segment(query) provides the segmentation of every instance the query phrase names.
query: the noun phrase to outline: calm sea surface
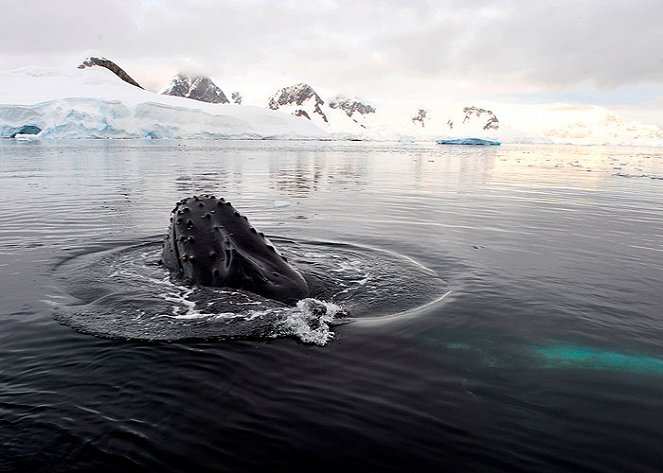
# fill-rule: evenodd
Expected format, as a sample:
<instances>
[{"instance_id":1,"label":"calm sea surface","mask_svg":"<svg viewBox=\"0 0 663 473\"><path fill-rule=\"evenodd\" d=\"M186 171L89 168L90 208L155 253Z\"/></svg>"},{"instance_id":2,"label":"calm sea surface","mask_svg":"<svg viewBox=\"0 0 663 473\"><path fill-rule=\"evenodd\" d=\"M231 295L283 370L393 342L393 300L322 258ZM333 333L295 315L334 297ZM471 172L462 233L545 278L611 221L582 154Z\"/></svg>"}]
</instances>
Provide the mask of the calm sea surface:
<instances>
[{"instance_id":1,"label":"calm sea surface","mask_svg":"<svg viewBox=\"0 0 663 473\"><path fill-rule=\"evenodd\" d=\"M315 471L518 471L629 472L662 471L663 456L663 149L542 146L460 147L395 143L82 141L53 143L0 142L0 184L4 200L0 239L0 471L42 472ZM300 309L217 314L196 306L190 288L174 286L156 261L174 201L201 192L225 197L295 261L315 267L328 278L319 303L345 307L349 316L282 328ZM215 295L230 304L260 304L221 292Z\"/></svg>"}]
</instances>

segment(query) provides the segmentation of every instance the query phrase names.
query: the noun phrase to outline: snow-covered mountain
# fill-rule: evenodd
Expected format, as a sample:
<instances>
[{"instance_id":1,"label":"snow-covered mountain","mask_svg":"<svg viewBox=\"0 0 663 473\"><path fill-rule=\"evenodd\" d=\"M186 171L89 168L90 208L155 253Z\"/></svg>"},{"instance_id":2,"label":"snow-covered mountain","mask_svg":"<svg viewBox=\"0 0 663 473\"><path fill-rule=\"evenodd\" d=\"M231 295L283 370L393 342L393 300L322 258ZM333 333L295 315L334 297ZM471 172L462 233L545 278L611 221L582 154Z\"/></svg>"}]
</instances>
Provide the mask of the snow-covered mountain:
<instances>
[{"instance_id":1,"label":"snow-covered mountain","mask_svg":"<svg viewBox=\"0 0 663 473\"><path fill-rule=\"evenodd\" d=\"M378 139L382 138L377 127L373 126L373 118L376 113L375 108L362 102L356 98L337 96L326 103L320 96L309 84L299 83L294 85L280 89L268 100L268 108L285 112L310 121L319 127L329 132L337 139Z\"/></svg>"},{"instance_id":2,"label":"snow-covered mountain","mask_svg":"<svg viewBox=\"0 0 663 473\"><path fill-rule=\"evenodd\" d=\"M425 109L419 109L415 115L411 118L413 124L419 125L423 128L425 128L428 117L428 111Z\"/></svg>"},{"instance_id":3,"label":"snow-covered mountain","mask_svg":"<svg viewBox=\"0 0 663 473\"><path fill-rule=\"evenodd\" d=\"M528 133L521 133L501 123L495 112L483 107L455 103L445 105L440 107L435 104L428 104L417 109L389 113L387 117L380 117L380 125L381 133L403 140L424 140L474 138L512 142L525 142L538 141ZM538 142L550 142L544 137L539 135Z\"/></svg>"},{"instance_id":4,"label":"snow-covered mountain","mask_svg":"<svg viewBox=\"0 0 663 473\"><path fill-rule=\"evenodd\" d=\"M161 95L145 90L114 62L104 58L88 58L82 65L70 64L63 68L36 67L0 73L0 137L6 138L30 135L39 138L200 138L223 139L338 139L432 141L437 139L478 138L513 143L555 143L663 146L663 130L654 125L625 120L603 107L572 104L521 104L480 101L434 102L411 105L401 100L377 102L377 106L355 98L340 96L325 101L310 85L302 83L280 89L268 100L268 108L236 104L245 102L239 93L233 93L233 104L229 104L225 94L208 78L179 75L170 87L171 92L182 97Z\"/></svg>"},{"instance_id":5,"label":"snow-covered mountain","mask_svg":"<svg viewBox=\"0 0 663 473\"><path fill-rule=\"evenodd\" d=\"M209 103L216 103L227 104L229 101L223 91L208 77L200 75L191 76L180 73L172 79L171 83L161 93L164 95L183 97Z\"/></svg>"},{"instance_id":6,"label":"snow-covered mountain","mask_svg":"<svg viewBox=\"0 0 663 473\"><path fill-rule=\"evenodd\" d=\"M299 83L279 90L268 100L268 108L285 112L307 120L327 131L336 139L388 140L393 139L413 139L432 140L444 137L476 137L490 139L498 139L496 132L500 129L500 122L496 115L490 110L473 106L467 106L448 112L429 112L428 108L421 108L414 114L380 112L373 106L353 97L337 96L326 102L309 84ZM541 141L548 141L542 137Z\"/></svg>"},{"instance_id":7,"label":"snow-covered mountain","mask_svg":"<svg viewBox=\"0 0 663 473\"><path fill-rule=\"evenodd\" d=\"M663 131L656 126L637 122L627 122L622 118L605 110L598 109L587 115L581 120L577 120L560 126L543 130L542 134L554 141L560 143L593 144L642 145L649 145L659 143L663 144Z\"/></svg>"},{"instance_id":8,"label":"snow-covered mountain","mask_svg":"<svg viewBox=\"0 0 663 473\"><path fill-rule=\"evenodd\" d=\"M231 97L234 103L238 105L241 105L243 100L241 94L237 91L231 93Z\"/></svg>"},{"instance_id":9,"label":"snow-covered mountain","mask_svg":"<svg viewBox=\"0 0 663 473\"><path fill-rule=\"evenodd\" d=\"M136 87L143 89L135 80L120 67L112 61L105 58L87 57L78 67L79 69L83 69L87 67L92 67L97 66L105 68L109 70L122 80Z\"/></svg>"},{"instance_id":10,"label":"snow-covered mountain","mask_svg":"<svg viewBox=\"0 0 663 473\"><path fill-rule=\"evenodd\" d=\"M433 141L437 139L477 138L500 141L504 143L548 143L611 144L663 146L663 131L656 126L625 121L601 107L515 105L498 103L471 103L426 104L420 108L407 110L387 107L376 108L357 99L339 96L326 101L309 85L302 83L280 89L269 99L268 105L270 109L286 112L312 123L326 131L335 139Z\"/></svg>"},{"instance_id":11,"label":"snow-covered mountain","mask_svg":"<svg viewBox=\"0 0 663 473\"><path fill-rule=\"evenodd\" d=\"M463 107L463 112L464 116L461 124L455 123L452 119L448 120L447 124L450 130L453 130L455 124L463 126L476 126L477 123L483 131L492 130L499 130L499 120L492 111L474 106Z\"/></svg>"},{"instance_id":12,"label":"snow-covered mountain","mask_svg":"<svg viewBox=\"0 0 663 473\"><path fill-rule=\"evenodd\" d=\"M420 108L414 114L391 110L385 113L359 99L353 97L337 96L326 102L309 84L299 83L279 90L268 100L268 108L285 112L311 122L329 133L335 139L370 140L419 140L430 141L441 138L463 138L472 137L496 140L506 137L507 141L542 142L551 142L546 137L529 133L520 133L505 127L500 128L500 121L494 112L488 109L475 106L461 106L455 105L450 109L439 110L432 107Z\"/></svg>"},{"instance_id":13,"label":"snow-covered mountain","mask_svg":"<svg viewBox=\"0 0 663 473\"><path fill-rule=\"evenodd\" d=\"M489 110L472 105L470 106L459 107L449 112L445 112L441 114L432 114L430 117L429 131L433 130L444 138L458 138L471 137L491 139L499 139L500 122L495 113Z\"/></svg>"},{"instance_id":14,"label":"snow-covered mountain","mask_svg":"<svg viewBox=\"0 0 663 473\"><path fill-rule=\"evenodd\" d=\"M355 116L355 120L360 116L365 116L376 112L374 107L362 103L355 98L350 98L338 96L329 102L329 107L333 109L340 109L344 111L348 117L353 118L353 114Z\"/></svg>"},{"instance_id":15,"label":"snow-covered mountain","mask_svg":"<svg viewBox=\"0 0 663 473\"><path fill-rule=\"evenodd\" d=\"M329 139L329 135L307 121L282 113L255 106L227 104L223 106L177 97L161 95L141 89L120 80L111 70L101 67L77 69L75 65L64 67L47 68L43 67L21 69L0 74L0 137L7 138L14 136L29 135L39 138L150 138L245 139Z\"/></svg>"},{"instance_id":16,"label":"snow-covered mountain","mask_svg":"<svg viewBox=\"0 0 663 473\"><path fill-rule=\"evenodd\" d=\"M627 121L603 107L563 104L525 105L521 104L487 103L480 107L473 105L465 105L457 102L443 107L426 107L410 115L410 119L383 125L383 130L389 130L388 134L405 138L420 140L442 138L449 139L473 137L492 140L498 140L504 143L545 143L574 144L663 146L663 130L654 125Z\"/></svg>"},{"instance_id":17,"label":"snow-covered mountain","mask_svg":"<svg viewBox=\"0 0 663 473\"><path fill-rule=\"evenodd\" d=\"M299 83L294 85L280 89L270 98L267 105L269 109L289 112L296 116L312 120L321 121L328 124L327 116L322 109L324 102L309 84Z\"/></svg>"}]
</instances>

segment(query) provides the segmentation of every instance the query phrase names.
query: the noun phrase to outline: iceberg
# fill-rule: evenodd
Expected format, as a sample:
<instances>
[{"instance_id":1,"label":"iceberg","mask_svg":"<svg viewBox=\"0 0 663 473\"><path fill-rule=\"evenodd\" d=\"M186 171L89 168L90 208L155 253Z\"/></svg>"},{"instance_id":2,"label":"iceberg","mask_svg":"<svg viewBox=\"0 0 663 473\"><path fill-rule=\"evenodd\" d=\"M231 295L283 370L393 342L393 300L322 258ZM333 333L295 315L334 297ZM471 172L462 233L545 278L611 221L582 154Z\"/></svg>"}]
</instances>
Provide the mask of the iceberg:
<instances>
[{"instance_id":1,"label":"iceberg","mask_svg":"<svg viewBox=\"0 0 663 473\"><path fill-rule=\"evenodd\" d=\"M442 139L436 140L436 143L442 145L455 145L488 146L497 146L502 144L498 141L489 140L477 138L461 138L459 139Z\"/></svg>"}]
</instances>

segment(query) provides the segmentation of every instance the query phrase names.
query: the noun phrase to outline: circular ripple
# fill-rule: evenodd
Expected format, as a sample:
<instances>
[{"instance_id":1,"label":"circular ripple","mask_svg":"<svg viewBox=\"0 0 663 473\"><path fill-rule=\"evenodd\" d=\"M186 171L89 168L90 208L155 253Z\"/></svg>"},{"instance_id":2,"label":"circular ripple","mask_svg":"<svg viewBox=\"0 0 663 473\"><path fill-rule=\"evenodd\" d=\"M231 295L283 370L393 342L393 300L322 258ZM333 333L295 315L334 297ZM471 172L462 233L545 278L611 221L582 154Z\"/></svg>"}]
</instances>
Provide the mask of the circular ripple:
<instances>
[{"instance_id":1,"label":"circular ripple","mask_svg":"<svg viewBox=\"0 0 663 473\"><path fill-rule=\"evenodd\" d=\"M346 320L395 315L438 300L446 285L435 273L407 257L378 249L342 243L320 242L272 238L280 250L305 277L311 288L310 297L300 301L293 307L241 290L192 286L171 277L168 271L159 264L161 249L160 241L118 246L110 249L94 250L67 259L56 265L55 271L63 291L53 295L57 320L82 332L104 337L146 340L171 340L221 338L269 338L293 336L306 343L324 344L334 336L329 327Z\"/></svg>"}]
</instances>

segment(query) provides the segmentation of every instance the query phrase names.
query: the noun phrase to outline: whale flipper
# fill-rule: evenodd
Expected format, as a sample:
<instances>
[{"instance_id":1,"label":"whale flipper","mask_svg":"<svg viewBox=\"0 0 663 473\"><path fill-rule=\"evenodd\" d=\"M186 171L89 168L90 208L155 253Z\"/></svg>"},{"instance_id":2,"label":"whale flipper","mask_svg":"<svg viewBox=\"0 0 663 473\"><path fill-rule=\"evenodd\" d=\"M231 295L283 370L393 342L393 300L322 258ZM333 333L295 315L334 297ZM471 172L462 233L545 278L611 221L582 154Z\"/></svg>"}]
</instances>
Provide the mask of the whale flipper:
<instances>
[{"instance_id":1,"label":"whale flipper","mask_svg":"<svg viewBox=\"0 0 663 473\"><path fill-rule=\"evenodd\" d=\"M306 280L278 251L273 244L228 202L208 195L185 198L178 202L172 214L170 226L164 241L162 257L163 264L172 271L199 285L205 286L228 287L247 290L268 298L291 304L305 297L310 292Z\"/></svg>"}]
</instances>

